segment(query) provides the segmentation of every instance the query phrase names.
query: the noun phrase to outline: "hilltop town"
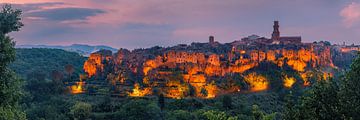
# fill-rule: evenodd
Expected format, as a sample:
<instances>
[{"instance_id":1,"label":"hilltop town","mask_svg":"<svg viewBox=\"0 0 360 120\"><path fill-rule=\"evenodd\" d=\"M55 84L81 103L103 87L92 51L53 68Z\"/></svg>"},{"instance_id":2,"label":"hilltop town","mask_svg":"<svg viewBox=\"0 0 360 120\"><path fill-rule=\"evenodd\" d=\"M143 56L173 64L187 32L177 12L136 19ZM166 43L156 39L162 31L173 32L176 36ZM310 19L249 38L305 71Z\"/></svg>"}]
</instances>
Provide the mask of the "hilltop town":
<instances>
[{"instance_id":1,"label":"hilltop town","mask_svg":"<svg viewBox=\"0 0 360 120\"><path fill-rule=\"evenodd\" d=\"M302 42L301 36L281 36L278 21L274 21L272 37L269 38L252 35L230 43L220 43L216 41L214 36L209 36L209 43L193 43L189 45L183 44L167 48L159 47L155 47L144 49L136 49L132 51L125 49L121 49L116 53L106 50L101 50L92 54L84 64L84 69L86 75L80 75L80 81L75 84L70 86L72 93L76 94L81 93L100 94L96 83L101 82L108 82L113 94L121 96L131 96L138 97L163 94L167 97L172 98L196 97L203 98L213 98L221 94L244 92L256 92L270 90L281 89L304 88L312 84L314 79L319 80L326 80L337 75L337 72L346 70L358 51L360 51L359 46L333 45L326 41L307 43ZM270 73L277 71L279 73Z\"/></svg>"},{"instance_id":2,"label":"hilltop town","mask_svg":"<svg viewBox=\"0 0 360 120\"><path fill-rule=\"evenodd\" d=\"M219 1L215 0L199 1L111 1L103 2L82 0L69 2L53 0L40 1L12 0L3 0L0 15L0 120L143 120L315 120L350 120L360 118L360 47L357 35L360 17L360 2L347 2L273 1ZM187 39L206 41L174 45L167 47L156 46L131 50L130 48L153 44L158 45L173 44L169 39L180 41ZM256 33L246 37L230 36L240 31L261 31L268 28L266 35ZM268 27L262 27L264 22L270 18L278 18L291 23L286 25L278 21L269 22ZM227 38L237 37L237 39L224 43L219 34L228 35L222 37ZM126 47L118 49L102 45L90 45L101 44ZM203 40L199 40L198 36L203 36ZM300 31L296 34L286 34ZM317 40L307 38L327 39Z\"/></svg>"}]
</instances>

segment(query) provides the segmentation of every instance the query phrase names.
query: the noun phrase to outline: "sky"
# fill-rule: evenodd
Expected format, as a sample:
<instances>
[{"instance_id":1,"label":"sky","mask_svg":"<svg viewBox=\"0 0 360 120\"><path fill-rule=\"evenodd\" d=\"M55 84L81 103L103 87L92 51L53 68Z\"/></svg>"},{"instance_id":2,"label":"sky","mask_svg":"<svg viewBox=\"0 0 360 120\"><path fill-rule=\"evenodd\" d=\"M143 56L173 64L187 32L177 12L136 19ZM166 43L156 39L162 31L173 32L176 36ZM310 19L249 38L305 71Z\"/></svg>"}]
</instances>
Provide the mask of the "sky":
<instances>
[{"instance_id":1,"label":"sky","mask_svg":"<svg viewBox=\"0 0 360 120\"><path fill-rule=\"evenodd\" d=\"M223 43L231 42L253 34L270 38L272 31L273 20L278 20L280 23L280 31L282 36L302 36L303 42L309 42L325 40L335 44L341 44L344 42L347 44L360 44L360 0L0 0L0 4L10 3L14 7L23 10L22 21L25 25L19 32L10 33L18 45L67 45L76 44L105 45L117 48L126 48L130 49L139 48L146 48L154 46L161 46L165 47L180 44L189 44L193 42L208 42L208 36L213 35L216 41Z\"/></svg>"}]
</instances>

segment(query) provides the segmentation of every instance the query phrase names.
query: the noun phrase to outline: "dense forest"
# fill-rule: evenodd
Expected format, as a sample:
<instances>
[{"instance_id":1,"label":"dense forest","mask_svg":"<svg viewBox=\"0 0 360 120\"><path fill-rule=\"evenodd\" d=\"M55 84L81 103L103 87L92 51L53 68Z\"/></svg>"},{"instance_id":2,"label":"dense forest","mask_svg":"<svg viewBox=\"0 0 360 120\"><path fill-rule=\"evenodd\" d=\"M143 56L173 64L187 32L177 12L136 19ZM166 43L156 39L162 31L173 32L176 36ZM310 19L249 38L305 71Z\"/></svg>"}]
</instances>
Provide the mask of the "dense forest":
<instances>
[{"instance_id":1,"label":"dense forest","mask_svg":"<svg viewBox=\"0 0 360 120\"><path fill-rule=\"evenodd\" d=\"M59 49L34 48L30 49L31 48L18 48L20 49L16 49L16 59L10 66L10 68L16 72L16 73L22 77L36 73L42 73L46 75L46 79L51 77L49 73L54 72L52 71L67 72L64 70L65 66L70 65L74 67L74 76L83 72L82 68L83 64L86 59L86 58L81 56L77 53L73 52L69 52Z\"/></svg>"},{"instance_id":2,"label":"dense forest","mask_svg":"<svg viewBox=\"0 0 360 120\"><path fill-rule=\"evenodd\" d=\"M210 99L205 99L192 97L188 97L183 99L173 99L167 98L162 95L142 97L123 97L111 96L110 92L104 95L77 94L77 95L70 94L67 85L72 81L76 81L79 77L85 58L75 53L67 52L62 50L50 49L14 49L15 43L8 33L19 30L23 25L20 21L21 10L15 10L7 4L0 13L0 106L0 119L3 120L42 120L61 119L59 120L74 119L85 120L89 119L140 120L186 120L190 119L199 120L236 120L240 119L251 120L264 120L283 119L287 120L306 119L360 119L360 111L360 57L357 57L353 62L349 70L338 76L325 80L317 79L311 80L314 84L306 88L294 87L291 89L273 89L259 92L226 94ZM281 69L274 67L268 67L269 69L264 69L261 66L252 70L266 74L273 78L279 75ZM276 83L275 81L272 87L276 88ZM229 78L225 80L233 80L236 78ZM291 74L291 70L285 70ZM264 65L269 66L266 62Z\"/></svg>"}]
</instances>

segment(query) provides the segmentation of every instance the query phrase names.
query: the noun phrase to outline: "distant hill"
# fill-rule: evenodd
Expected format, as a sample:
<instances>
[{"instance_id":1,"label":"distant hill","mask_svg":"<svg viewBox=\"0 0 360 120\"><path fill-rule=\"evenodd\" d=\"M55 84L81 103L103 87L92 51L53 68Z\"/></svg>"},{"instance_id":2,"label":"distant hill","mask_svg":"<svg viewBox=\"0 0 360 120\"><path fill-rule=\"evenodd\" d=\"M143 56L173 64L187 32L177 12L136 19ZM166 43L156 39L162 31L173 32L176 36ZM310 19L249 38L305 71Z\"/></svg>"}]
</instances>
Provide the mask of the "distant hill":
<instances>
[{"instance_id":1,"label":"distant hill","mask_svg":"<svg viewBox=\"0 0 360 120\"><path fill-rule=\"evenodd\" d=\"M76 76L81 73L82 73L82 66L86 59L86 57L81 56L75 52L71 52L59 49L37 48L17 48L16 51L16 59L10 66L11 69L15 71L18 75L24 78L28 75L35 72L36 73L40 73L45 74L48 79L50 77L50 73L54 70L60 71L65 74L64 66L68 65L72 65L74 68L74 75Z\"/></svg>"},{"instance_id":2,"label":"distant hill","mask_svg":"<svg viewBox=\"0 0 360 120\"><path fill-rule=\"evenodd\" d=\"M60 46L42 45L17 45L16 48L43 48L58 49L62 49L67 51L74 52L78 53L84 56L88 56L92 53L102 49L109 50L113 52L117 52L117 49L107 46L102 45L94 46L79 44L72 44L74 45L66 46Z\"/></svg>"}]
</instances>

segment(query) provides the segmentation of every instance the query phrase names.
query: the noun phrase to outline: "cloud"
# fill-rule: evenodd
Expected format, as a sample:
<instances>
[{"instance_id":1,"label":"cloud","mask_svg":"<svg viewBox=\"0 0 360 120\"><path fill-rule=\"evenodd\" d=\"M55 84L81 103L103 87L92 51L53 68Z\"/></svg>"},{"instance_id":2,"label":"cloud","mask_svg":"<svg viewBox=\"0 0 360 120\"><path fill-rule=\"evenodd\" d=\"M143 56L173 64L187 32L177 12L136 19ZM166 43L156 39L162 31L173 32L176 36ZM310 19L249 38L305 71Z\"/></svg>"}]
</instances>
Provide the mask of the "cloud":
<instances>
[{"instance_id":1,"label":"cloud","mask_svg":"<svg viewBox=\"0 0 360 120\"><path fill-rule=\"evenodd\" d=\"M272 29L272 20L279 20L281 26L280 30L283 35L301 35L305 41L323 40L324 39L334 42L347 40L349 42L359 43L358 37L358 26L360 26L358 15L355 14L359 12L359 2L352 3L341 1L335 1L321 0L317 1L309 0L297 0L293 1L283 0L274 1L262 0L253 0L249 1L239 0L229 0L223 1L215 0L195 1L173 0L105 0L71 0L0 0L0 3L13 3L15 8L19 8L24 11L23 18L24 26L21 31L14 33L14 37L19 44L70 44L74 43L95 44L104 44L116 47L134 48L145 47L150 47L156 45L166 46L180 43L203 42L207 42L208 35L214 35L217 41L222 43L226 42L230 42L252 34L256 34L261 36L270 37ZM343 25L351 27L347 28ZM340 20L343 20L344 25Z\"/></svg>"},{"instance_id":2,"label":"cloud","mask_svg":"<svg viewBox=\"0 0 360 120\"><path fill-rule=\"evenodd\" d=\"M64 5L64 3L60 2L46 2L42 3L34 3L24 4L4 3L0 3L0 6L2 6L6 4L10 4L11 5L15 8L20 9L24 12L28 12L30 11L42 9L44 7L55 6L60 5Z\"/></svg>"},{"instance_id":3,"label":"cloud","mask_svg":"<svg viewBox=\"0 0 360 120\"><path fill-rule=\"evenodd\" d=\"M348 5L344 8L341 10L340 15L341 16L343 17L343 21L346 26L347 27L351 27L357 23L360 22L360 3L358 3L352 2L352 3Z\"/></svg>"},{"instance_id":4,"label":"cloud","mask_svg":"<svg viewBox=\"0 0 360 120\"><path fill-rule=\"evenodd\" d=\"M54 9L49 9L38 11L32 12L27 14L28 17L37 18L43 18L47 20L59 21L63 21L80 20L85 20L88 18L86 17L94 16L98 14L105 13L105 11L99 9L83 8L56 8Z\"/></svg>"}]
</instances>

